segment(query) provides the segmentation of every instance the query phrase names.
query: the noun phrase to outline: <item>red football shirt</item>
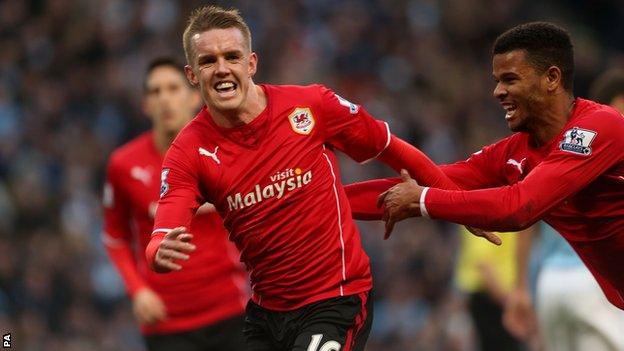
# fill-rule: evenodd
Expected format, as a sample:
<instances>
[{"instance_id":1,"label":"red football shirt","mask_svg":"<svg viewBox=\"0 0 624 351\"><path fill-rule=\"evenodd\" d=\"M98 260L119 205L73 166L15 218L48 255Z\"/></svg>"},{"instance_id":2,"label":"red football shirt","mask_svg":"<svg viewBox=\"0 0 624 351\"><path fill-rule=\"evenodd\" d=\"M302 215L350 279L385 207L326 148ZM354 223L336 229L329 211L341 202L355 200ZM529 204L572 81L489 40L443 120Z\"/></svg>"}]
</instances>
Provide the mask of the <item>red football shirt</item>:
<instances>
[{"instance_id":1,"label":"red football shirt","mask_svg":"<svg viewBox=\"0 0 624 351\"><path fill-rule=\"evenodd\" d=\"M247 277L238 259L236 248L229 242L220 217L215 213L199 214L192 219L191 227L195 236L193 240L199 250L187 261L182 261L183 270L166 274L157 274L148 268L144 252L150 239L159 193L161 165L164 157L156 150L151 131L141 135L115 151L110 158L104 195L104 227L103 240L108 253L120 272L131 296L142 287L148 286L163 298L169 319L154 325L141 325L142 332L146 334L185 331L205 326L242 313L248 296Z\"/></svg>"},{"instance_id":2,"label":"red football shirt","mask_svg":"<svg viewBox=\"0 0 624 351\"><path fill-rule=\"evenodd\" d=\"M525 227L542 218L566 238L597 279L610 301L620 308L624 308L624 182L624 117L612 108L582 99L576 99L573 112L563 131L544 146L537 148L530 146L527 133L517 133L481 150L466 161L444 167L444 172L464 189L483 189L472 191L451 191L429 188L424 196L425 211L430 217L447 220L480 228L505 231Z\"/></svg>"},{"instance_id":3,"label":"red football shirt","mask_svg":"<svg viewBox=\"0 0 624 351\"><path fill-rule=\"evenodd\" d=\"M339 149L360 163L379 155L389 143L390 135L386 124L374 119L362 108L343 99L324 87L316 85L306 87L262 85L268 100L267 108L250 123L240 127L228 129L217 127L205 107L198 115L177 137L165 158L162 176L162 194L156 215L154 232L163 231L188 223L195 208L204 201L212 202L218 210L250 273L254 302L271 310L291 310L319 300L366 291L372 287L369 260L362 248L358 231L351 216L349 204L343 189L332 148Z\"/></svg>"}]
</instances>

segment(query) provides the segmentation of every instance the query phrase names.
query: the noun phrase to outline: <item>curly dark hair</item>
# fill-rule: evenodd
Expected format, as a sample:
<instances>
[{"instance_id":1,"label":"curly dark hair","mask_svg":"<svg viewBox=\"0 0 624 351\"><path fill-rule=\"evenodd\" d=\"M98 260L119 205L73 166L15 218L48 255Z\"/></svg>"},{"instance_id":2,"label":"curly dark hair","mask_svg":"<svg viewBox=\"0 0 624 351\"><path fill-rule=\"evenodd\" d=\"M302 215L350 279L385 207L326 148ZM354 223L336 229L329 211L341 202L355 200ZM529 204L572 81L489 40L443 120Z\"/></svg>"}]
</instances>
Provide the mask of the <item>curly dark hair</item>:
<instances>
[{"instance_id":1,"label":"curly dark hair","mask_svg":"<svg viewBox=\"0 0 624 351\"><path fill-rule=\"evenodd\" d=\"M540 73L545 72L549 67L554 66L558 67L562 73L562 83L565 90L571 92L573 87L574 61L574 56L573 47L568 31L554 24L547 22L530 22L532 23L521 24L506 31L497 38L493 46L493 54L501 54L516 50L525 50L527 54L527 58L534 68Z\"/></svg>"}]
</instances>

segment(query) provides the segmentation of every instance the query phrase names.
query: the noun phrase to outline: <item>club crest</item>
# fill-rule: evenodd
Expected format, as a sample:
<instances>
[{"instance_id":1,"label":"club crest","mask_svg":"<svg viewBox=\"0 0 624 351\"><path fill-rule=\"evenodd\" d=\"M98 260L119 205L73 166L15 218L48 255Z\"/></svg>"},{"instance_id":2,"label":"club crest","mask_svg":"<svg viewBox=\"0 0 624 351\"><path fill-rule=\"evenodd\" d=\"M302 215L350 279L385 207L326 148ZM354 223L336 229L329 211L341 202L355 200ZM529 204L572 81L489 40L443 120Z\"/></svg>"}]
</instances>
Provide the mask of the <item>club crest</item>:
<instances>
[{"instance_id":1,"label":"club crest","mask_svg":"<svg viewBox=\"0 0 624 351\"><path fill-rule=\"evenodd\" d=\"M293 112L289 116L289 121L293 130L297 133L304 135L309 135L315 125L315 121L311 111L309 108L295 108Z\"/></svg>"},{"instance_id":2,"label":"club crest","mask_svg":"<svg viewBox=\"0 0 624 351\"><path fill-rule=\"evenodd\" d=\"M597 134L597 132L576 127L575 127L565 132L563 141L560 144L560 149L567 152L574 153L587 156L592 153L591 144L595 138Z\"/></svg>"}]
</instances>

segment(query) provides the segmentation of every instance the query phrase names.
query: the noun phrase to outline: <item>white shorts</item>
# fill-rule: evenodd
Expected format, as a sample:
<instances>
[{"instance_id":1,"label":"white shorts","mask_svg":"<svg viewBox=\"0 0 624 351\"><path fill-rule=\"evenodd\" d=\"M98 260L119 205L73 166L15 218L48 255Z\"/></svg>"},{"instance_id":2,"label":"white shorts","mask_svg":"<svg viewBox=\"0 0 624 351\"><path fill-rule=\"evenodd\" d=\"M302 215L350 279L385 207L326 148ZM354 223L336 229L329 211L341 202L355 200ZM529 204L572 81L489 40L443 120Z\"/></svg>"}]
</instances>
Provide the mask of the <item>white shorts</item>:
<instances>
[{"instance_id":1,"label":"white shorts","mask_svg":"<svg viewBox=\"0 0 624 351\"><path fill-rule=\"evenodd\" d=\"M536 299L538 319L541 335L546 347L546 351L624 351L624 312L609 303L594 278L585 266L576 266L569 268L543 268L538 278Z\"/></svg>"}]
</instances>

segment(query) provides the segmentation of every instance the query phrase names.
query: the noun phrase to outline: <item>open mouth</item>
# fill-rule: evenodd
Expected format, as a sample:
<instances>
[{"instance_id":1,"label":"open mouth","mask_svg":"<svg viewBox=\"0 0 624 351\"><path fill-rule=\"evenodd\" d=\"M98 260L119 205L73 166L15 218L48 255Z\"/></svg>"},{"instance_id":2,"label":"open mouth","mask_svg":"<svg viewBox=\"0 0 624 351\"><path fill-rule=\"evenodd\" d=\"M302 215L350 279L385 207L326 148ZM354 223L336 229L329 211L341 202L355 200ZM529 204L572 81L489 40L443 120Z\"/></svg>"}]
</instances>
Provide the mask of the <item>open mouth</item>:
<instances>
[{"instance_id":1,"label":"open mouth","mask_svg":"<svg viewBox=\"0 0 624 351\"><path fill-rule=\"evenodd\" d=\"M503 107L506 111L505 119L508 120L512 119L514 116L517 110L517 106L514 104L509 104L505 103L507 104L502 104Z\"/></svg>"},{"instance_id":2,"label":"open mouth","mask_svg":"<svg viewBox=\"0 0 624 351\"><path fill-rule=\"evenodd\" d=\"M234 82L230 81L222 81L217 83L212 87L221 95L232 95L235 91L237 87L237 86Z\"/></svg>"}]
</instances>

